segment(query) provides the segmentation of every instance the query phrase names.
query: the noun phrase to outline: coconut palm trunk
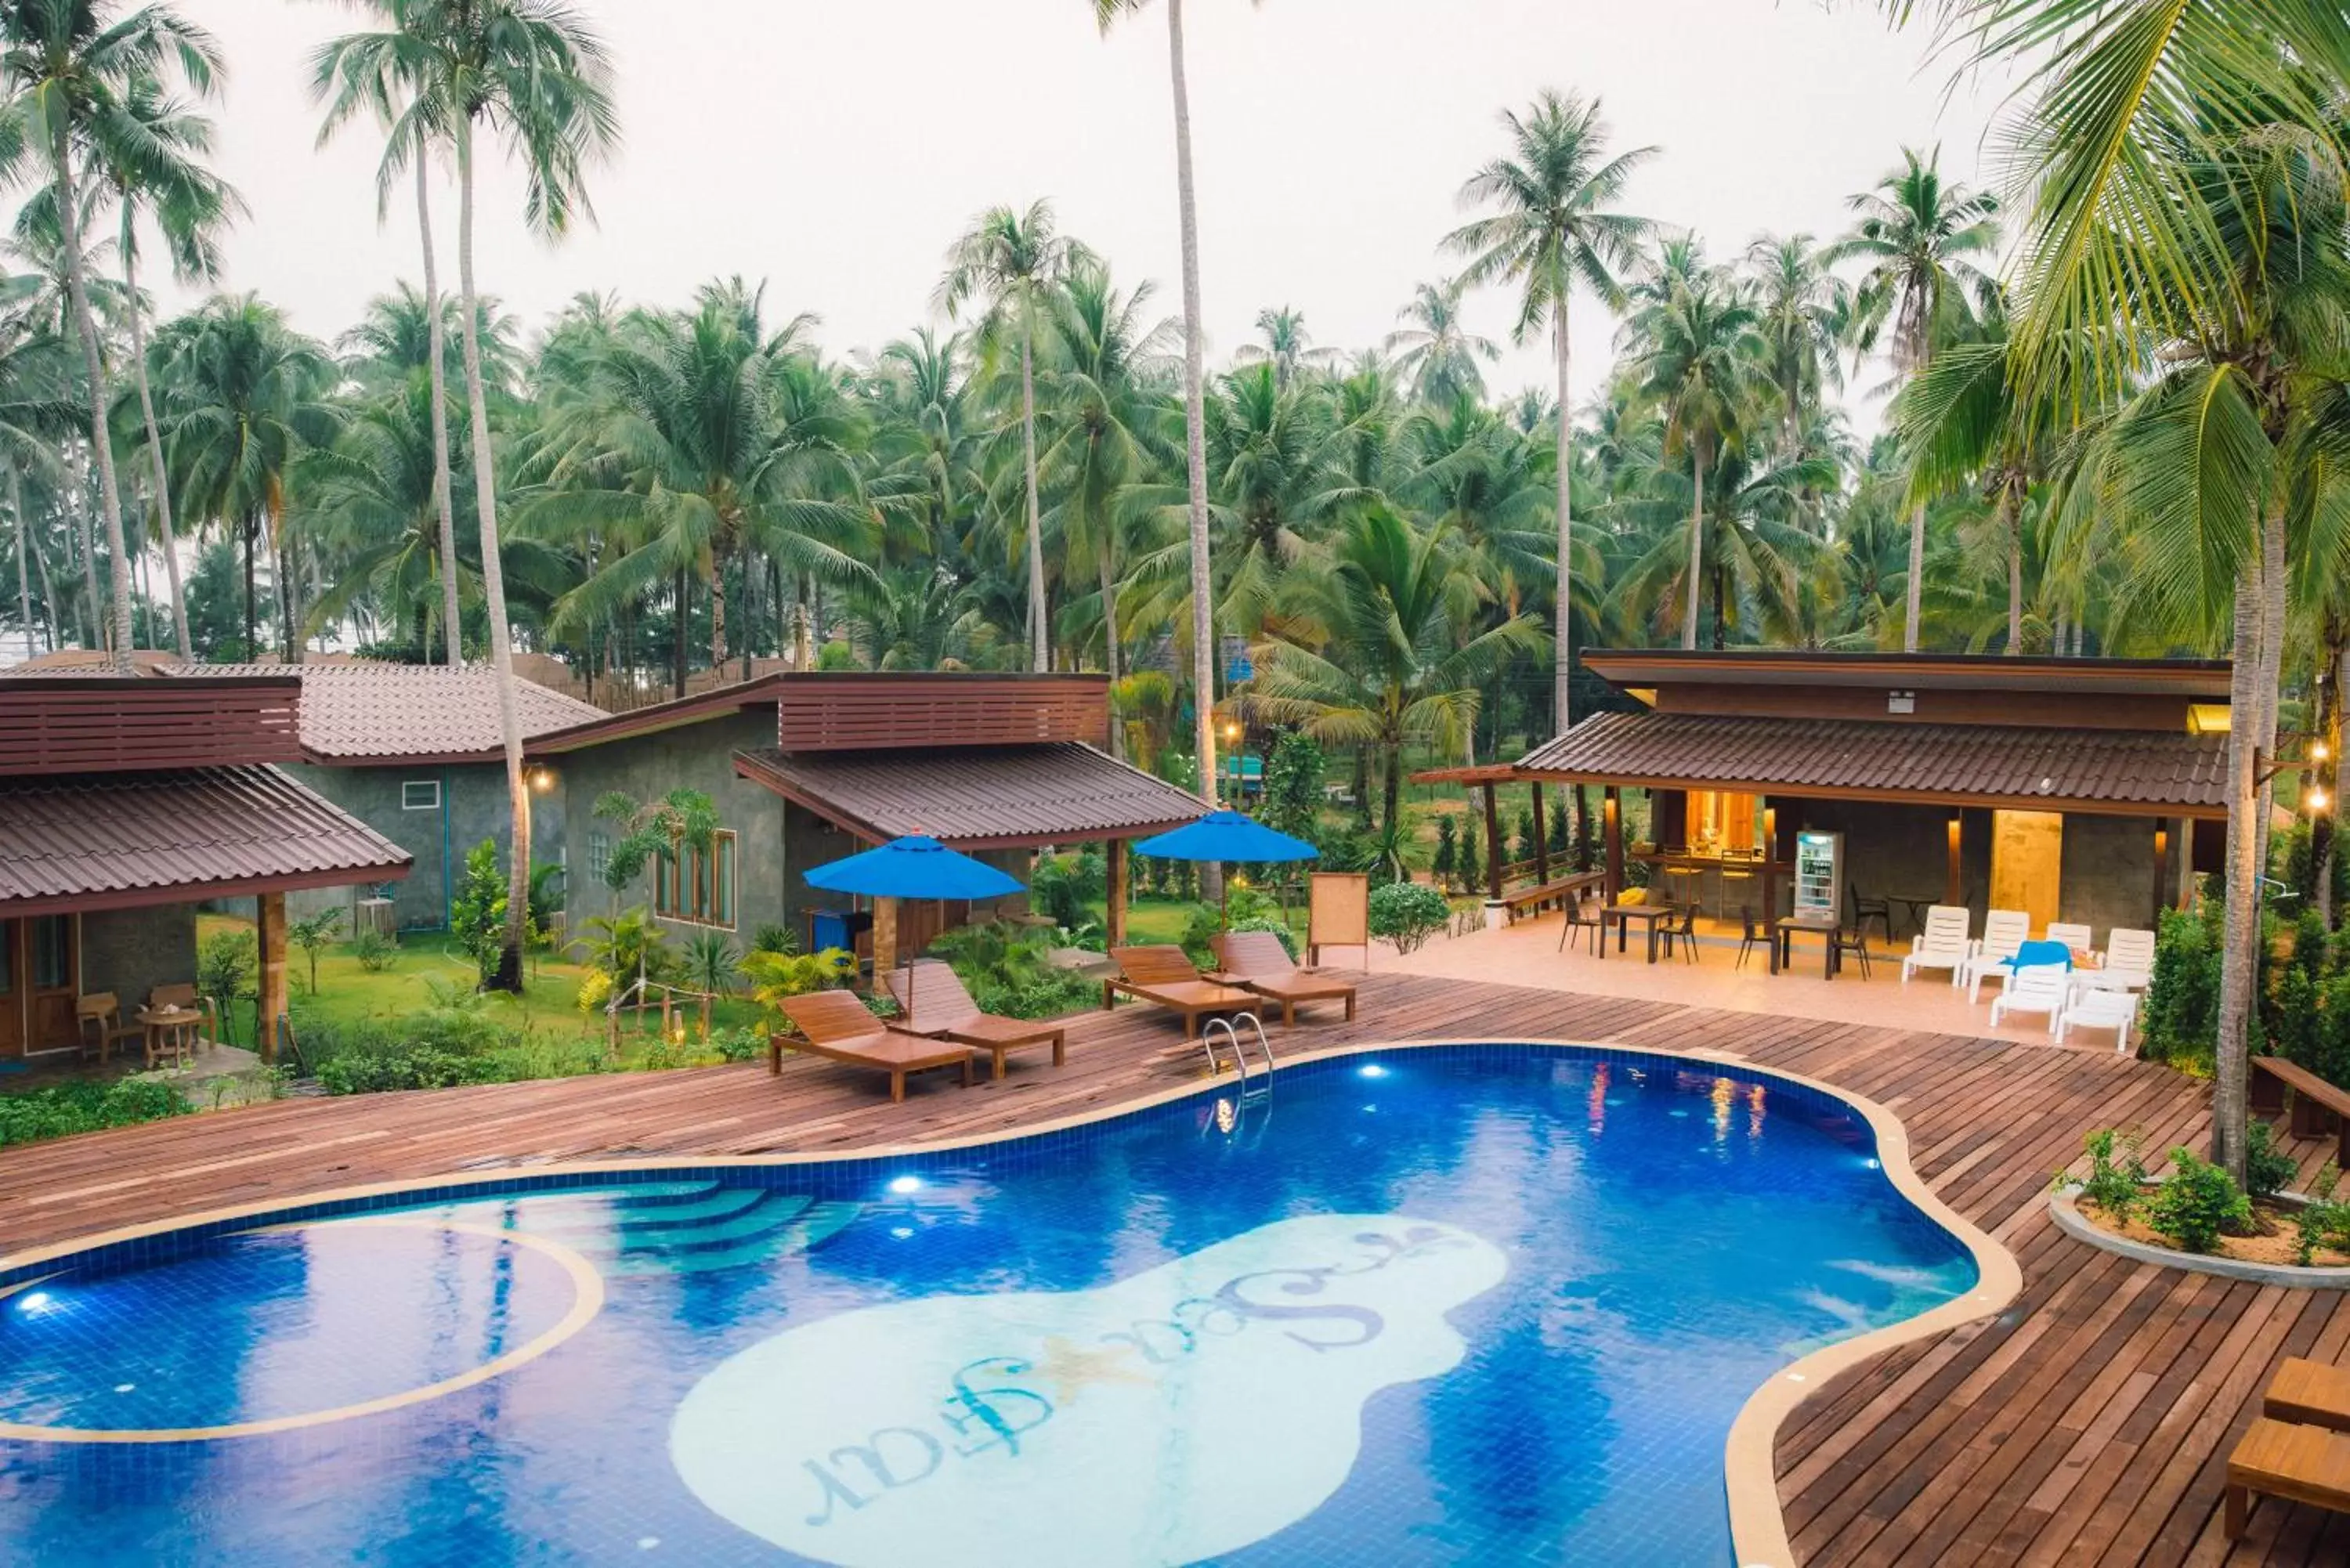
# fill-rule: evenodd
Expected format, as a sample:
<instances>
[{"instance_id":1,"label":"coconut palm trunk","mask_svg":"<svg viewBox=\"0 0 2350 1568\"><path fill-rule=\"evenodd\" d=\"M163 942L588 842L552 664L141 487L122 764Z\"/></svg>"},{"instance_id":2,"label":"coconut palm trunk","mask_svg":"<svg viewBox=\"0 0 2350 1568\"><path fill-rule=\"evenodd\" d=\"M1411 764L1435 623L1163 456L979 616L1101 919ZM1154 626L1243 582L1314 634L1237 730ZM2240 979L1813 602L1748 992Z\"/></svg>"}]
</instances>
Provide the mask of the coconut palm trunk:
<instances>
[{"instance_id":1,"label":"coconut palm trunk","mask_svg":"<svg viewBox=\"0 0 2350 1568\"><path fill-rule=\"evenodd\" d=\"M87 501L88 489L86 472L77 472L69 513L73 521L73 544L78 555L78 564L83 577L82 592L78 618L84 648L97 650L107 646L109 640L101 626L100 597L97 575L97 554Z\"/></svg>"},{"instance_id":2,"label":"coconut palm trunk","mask_svg":"<svg viewBox=\"0 0 2350 1568\"><path fill-rule=\"evenodd\" d=\"M1687 587L1682 633L1682 648L1692 650L1697 649L1702 583L1704 475L1705 464L1701 443L1691 441L1690 455L1693 494L1688 545Z\"/></svg>"},{"instance_id":3,"label":"coconut palm trunk","mask_svg":"<svg viewBox=\"0 0 2350 1568\"><path fill-rule=\"evenodd\" d=\"M1215 657L1204 423L1204 364L1195 182L1184 47L1182 0L1167 0L1171 83L1175 121L1185 343L1185 402L1196 752L1200 797L1211 807L1216 802L1216 754L1213 709ZM1203 879L1221 883L1221 870L1211 862L1203 867Z\"/></svg>"},{"instance_id":4,"label":"coconut palm trunk","mask_svg":"<svg viewBox=\"0 0 2350 1568\"><path fill-rule=\"evenodd\" d=\"M1032 668L1037 673L1048 672L1050 666L1045 568L1041 540L1038 465L1035 433L1035 400L1033 365L1035 305L1032 282L1021 291L1023 431L1026 516L1025 548Z\"/></svg>"},{"instance_id":5,"label":"coconut palm trunk","mask_svg":"<svg viewBox=\"0 0 2350 1568\"><path fill-rule=\"evenodd\" d=\"M87 287L67 126L60 117L53 144L54 185L69 300L83 353L89 401L93 456L99 469L101 509L110 556L110 627L114 665L120 674L133 673L130 580L120 494L107 419L109 396L102 351ZM95 615L95 562L90 565Z\"/></svg>"},{"instance_id":6,"label":"coconut palm trunk","mask_svg":"<svg viewBox=\"0 0 2350 1568\"><path fill-rule=\"evenodd\" d=\"M2022 540L2021 499L2018 482L2011 475L2002 482L2000 502L2008 544L2008 609L2006 655L2019 657L2022 650Z\"/></svg>"},{"instance_id":7,"label":"coconut palm trunk","mask_svg":"<svg viewBox=\"0 0 2350 1568\"><path fill-rule=\"evenodd\" d=\"M1571 479L1572 442L1569 400L1571 358L1567 289L1562 286L1557 293L1554 326L1557 381L1556 491L1557 553L1555 582L1554 725L1556 733L1564 734L1572 725L1571 680L1573 660L1571 645L1572 528Z\"/></svg>"},{"instance_id":8,"label":"coconut palm trunk","mask_svg":"<svg viewBox=\"0 0 2350 1568\"><path fill-rule=\"evenodd\" d=\"M429 202L428 159L421 143L416 157L418 221L421 245L424 305L427 316L434 467L433 493L439 525L439 554L442 589L442 617L445 661L452 670L463 666L463 651L459 575L453 514L451 448L446 418L445 337Z\"/></svg>"},{"instance_id":9,"label":"coconut palm trunk","mask_svg":"<svg viewBox=\"0 0 2350 1568\"><path fill-rule=\"evenodd\" d=\"M505 939L496 971L488 987L517 992L522 989L522 950L527 931L531 831L530 804L523 770L522 737L499 546L494 470L477 325L478 306L473 265L474 179L470 120L461 119L455 129L460 194L458 244L461 296L461 341L470 418L473 465L481 535L482 571L501 722L512 821Z\"/></svg>"},{"instance_id":10,"label":"coconut palm trunk","mask_svg":"<svg viewBox=\"0 0 2350 1568\"><path fill-rule=\"evenodd\" d=\"M1904 651L1909 653L1918 652L1926 537L1927 511L1923 502L1912 508L1906 589Z\"/></svg>"},{"instance_id":11,"label":"coconut palm trunk","mask_svg":"<svg viewBox=\"0 0 2350 1568\"><path fill-rule=\"evenodd\" d=\"M24 510L20 470L12 462L9 466L10 505L16 533L16 567L20 624L24 632L26 659L36 658L34 626L31 608L29 558L31 552L30 525Z\"/></svg>"},{"instance_id":12,"label":"coconut palm trunk","mask_svg":"<svg viewBox=\"0 0 2350 1568\"><path fill-rule=\"evenodd\" d=\"M135 251L127 244L122 246L124 280L129 308L132 355L145 433L154 474L154 506L172 605L172 617L177 651L182 661L193 661L193 653L178 554L168 472L154 410L143 333L143 311L140 303L135 268Z\"/></svg>"}]
</instances>

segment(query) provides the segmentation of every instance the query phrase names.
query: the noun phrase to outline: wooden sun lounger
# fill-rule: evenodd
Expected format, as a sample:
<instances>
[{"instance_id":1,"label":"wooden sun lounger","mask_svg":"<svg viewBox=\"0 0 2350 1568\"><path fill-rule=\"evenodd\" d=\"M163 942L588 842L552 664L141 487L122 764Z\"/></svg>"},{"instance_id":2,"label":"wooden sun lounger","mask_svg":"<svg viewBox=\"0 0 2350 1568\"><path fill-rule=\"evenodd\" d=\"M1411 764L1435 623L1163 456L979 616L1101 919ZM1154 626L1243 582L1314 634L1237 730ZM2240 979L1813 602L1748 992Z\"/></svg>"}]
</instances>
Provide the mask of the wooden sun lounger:
<instances>
[{"instance_id":1,"label":"wooden sun lounger","mask_svg":"<svg viewBox=\"0 0 2350 1568\"><path fill-rule=\"evenodd\" d=\"M913 964L909 971L890 971L888 983L907 1014L903 1027L910 1033L940 1038L991 1053L994 1080L1005 1077L1008 1053L1028 1045L1051 1044L1055 1067L1066 1064L1066 1029L1057 1023L1023 1020L982 1012L953 970L942 961L926 961Z\"/></svg>"},{"instance_id":2,"label":"wooden sun lounger","mask_svg":"<svg viewBox=\"0 0 2350 1568\"><path fill-rule=\"evenodd\" d=\"M955 1041L941 1042L889 1028L849 992L835 990L784 999L781 1007L805 1039L792 1042L780 1034L770 1034L770 1072L780 1075L783 1051L791 1049L840 1063L873 1068L889 1074L891 1101L903 1102L908 1073L961 1064L965 1086L972 1082L970 1047Z\"/></svg>"},{"instance_id":3,"label":"wooden sun lounger","mask_svg":"<svg viewBox=\"0 0 2350 1568\"><path fill-rule=\"evenodd\" d=\"M2224 1496L2224 1534L2229 1541L2240 1540L2247 1530L2250 1510L2261 1495L2302 1502L2337 1512L2350 1512L2350 1436L2317 1426L2297 1425L2264 1417L2255 1420L2229 1459Z\"/></svg>"},{"instance_id":4,"label":"wooden sun lounger","mask_svg":"<svg viewBox=\"0 0 2350 1568\"><path fill-rule=\"evenodd\" d=\"M1103 981L1105 1010L1113 1007L1118 993L1166 1007L1182 1016L1187 1035L1197 1035L1201 1017L1250 1010L1258 1001L1253 992L1207 981L1178 946L1169 944L1113 949L1111 954L1122 972Z\"/></svg>"},{"instance_id":5,"label":"wooden sun lounger","mask_svg":"<svg viewBox=\"0 0 2350 1568\"><path fill-rule=\"evenodd\" d=\"M2275 1420L2325 1428L2350 1434L2350 1370L2300 1357L2290 1357L2283 1363L2266 1391L2262 1414Z\"/></svg>"},{"instance_id":6,"label":"wooden sun lounger","mask_svg":"<svg viewBox=\"0 0 2350 1568\"><path fill-rule=\"evenodd\" d=\"M1275 933L1260 931L1225 933L1216 943L1223 966L1223 976L1262 997L1281 1005L1284 1025L1295 1027L1296 1007L1315 1001L1342 1001L1347 1022L1356 1018L1357 984L1340 978L1298 968Z\"/></svg>"}]
</instances>

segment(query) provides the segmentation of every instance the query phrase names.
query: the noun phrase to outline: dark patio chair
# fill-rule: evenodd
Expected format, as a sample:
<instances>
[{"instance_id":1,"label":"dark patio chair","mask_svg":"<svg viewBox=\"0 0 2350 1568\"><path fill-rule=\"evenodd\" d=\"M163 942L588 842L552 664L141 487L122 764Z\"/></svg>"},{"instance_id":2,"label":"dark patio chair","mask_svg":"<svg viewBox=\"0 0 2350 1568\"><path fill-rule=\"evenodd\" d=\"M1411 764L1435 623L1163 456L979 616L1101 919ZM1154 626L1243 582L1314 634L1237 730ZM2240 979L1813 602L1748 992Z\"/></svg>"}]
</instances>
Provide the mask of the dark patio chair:
<instances>
[{"instance_id":1,"label":"dark patio chair","mask_svg":"<svg viewBox=\"0 0 2350 1568\"><path fill-rule=\"evenodd\" d=\"M1863 898L1855 886L1847 882L1846 888L1851 927L1856 932L1864 932L1866 923L1873 919L1879 923L1888 948L1893 941L1889 897Z\"/></svg>"},{"instance_id":2,"label":"dark patio chair","mask_svg":"<svg viewBox=\"0 0 2350 1568\"><path fill-rule=\"evenodd\" d=\"M1684 961L1696 962L1697 936L1694 926L1699 906L1695 900L1678 905L1677 916L1667 919L1659 926L1659 935L1663 939L1668 957L1678 951Z\"/></svg>"},{"instance_id":3,"label":"dark patio chair","mask_svg":"<svg viewBox=\"0 0 2350 1568\"><path fill-rule=\"evenodd\" d=\"M1596 952L1598 943L1604 940L1604 923L1589 911L1590 907L1587 901L1580 898L1567 899L1564 907L1565 919L1558 948L1561 953L1579 931L1588 931L1593 937L1588 950Z\"/></svg>"},{"instance_id":4,"label":"dark patio chair","mask_svg":"<svg viewBox=\"0 0 2350 1568\"><path fill-rule=\"evenodd\" d=\"M1742 969L1753 949L1765 943L1771 939L1763 922L1757 919L1751 905L1742 905L1740 910L1742 924L1742 939L1734 967Z\"/></svg>"},{"instance_id":5,"label":"dark patio chair","mask_svg":"<svg viewBox=\"0 0 2350 1568\"><path fill-rule=\"evenodd\" d=\"M1840 968L1845 956L1856 958L1863 980L1870 978L1870 954L1866 946L1865 928L1856 926L1848 929L1839 929L1833 938L1836 966Z\"/></svg>"}]
</instances>

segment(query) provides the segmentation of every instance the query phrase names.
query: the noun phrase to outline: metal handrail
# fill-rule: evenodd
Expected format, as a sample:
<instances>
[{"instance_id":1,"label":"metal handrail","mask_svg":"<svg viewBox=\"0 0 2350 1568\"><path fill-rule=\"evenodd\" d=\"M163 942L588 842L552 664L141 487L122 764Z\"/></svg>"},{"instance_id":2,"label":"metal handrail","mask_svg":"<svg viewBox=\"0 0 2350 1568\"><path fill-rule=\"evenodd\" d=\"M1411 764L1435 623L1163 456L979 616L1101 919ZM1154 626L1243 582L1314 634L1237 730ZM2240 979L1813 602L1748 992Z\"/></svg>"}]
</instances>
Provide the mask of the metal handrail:
<instances>
[{"instance_id":1,"label":"metal handrail","mask_svg":"<svg viewBox=\"0 0 2350 1568\"><path fill-rule=\"evenodd\" d=\"M1241 1054L1240 1038L1237 1033L1237 1023L1243 1020L1250 1023L1258 1040L1264 1064L1265 1088L1270 1089L1274 1071L1274 1062L1270 1048L1269 1038L1260 1015L1253 1011L1239 1013L1227 1028L1232 1038L1236 1058ZM1242 1079L1245 1085L1246 1068L1244 1058L1242 1064Z\"/></svg>"},{"instance_id":2,"label":"metal handrail","mask_svg":"<svg viewBox=\"0 0 2350 1568\"><path fill-rule=\"evenodd\" d=\"M1215 1044L1216 1032L1221 1029L1231 1046L1236 1076L1244 1093L1248 1093L1249 1066L1236 1024L1243 1020L1251 1024L1258 1040L1263 1063L1263 1081L1257 1092L1270 1090L1275 1063L1270 1049L1269 1039L1260 1016L1252 1010L1229 1018L1211 1019L1202 1031L1201 1043L1208 1057L1211 1077L1220 1075L1222 1068Z\"/></svg>"}]
</instances>

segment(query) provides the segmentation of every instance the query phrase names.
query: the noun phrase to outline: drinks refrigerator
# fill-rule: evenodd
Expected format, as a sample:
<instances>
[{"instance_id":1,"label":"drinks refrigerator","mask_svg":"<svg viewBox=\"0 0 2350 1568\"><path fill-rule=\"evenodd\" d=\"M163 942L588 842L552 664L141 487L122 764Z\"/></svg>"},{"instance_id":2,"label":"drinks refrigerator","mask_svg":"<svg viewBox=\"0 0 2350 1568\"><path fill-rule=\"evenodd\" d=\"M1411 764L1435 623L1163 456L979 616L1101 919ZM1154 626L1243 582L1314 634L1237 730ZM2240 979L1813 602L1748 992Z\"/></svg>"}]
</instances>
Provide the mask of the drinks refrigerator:
<instances>
[{"instance_id":1,"label":"drinks refrigerator","mask_svg":"<svg viewBox=\"0 0 2350 1568\"><path fill-rule=\"evenodd\" d=\"M1805 831L1796 834L1793 894L1793 910L1795 915L1839 918L1844 905L1844 834Z\"/></svg>"}]
</instances>

